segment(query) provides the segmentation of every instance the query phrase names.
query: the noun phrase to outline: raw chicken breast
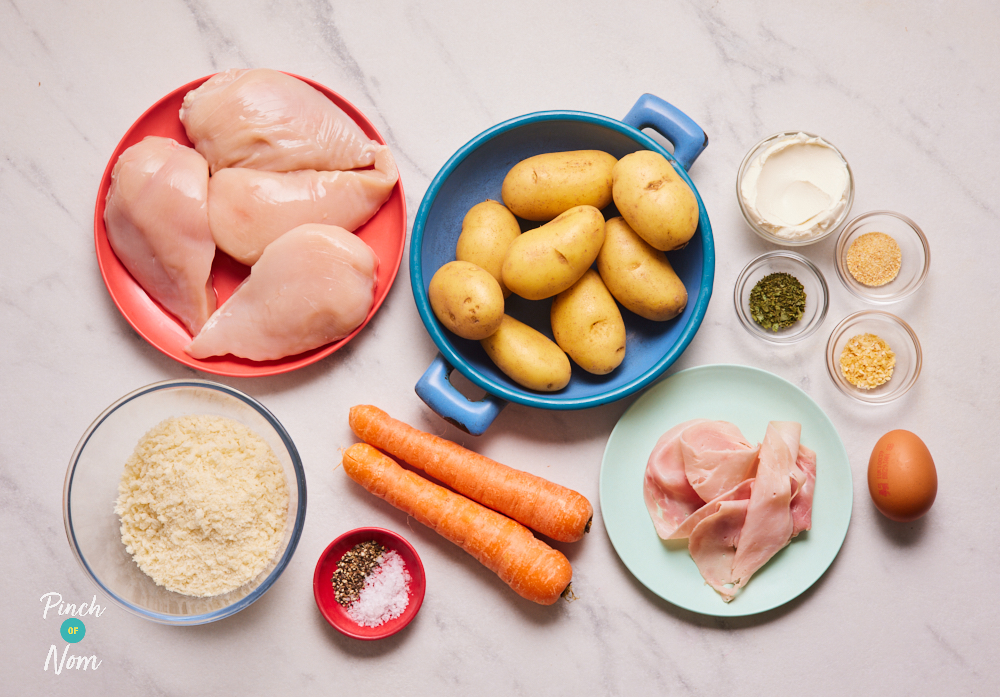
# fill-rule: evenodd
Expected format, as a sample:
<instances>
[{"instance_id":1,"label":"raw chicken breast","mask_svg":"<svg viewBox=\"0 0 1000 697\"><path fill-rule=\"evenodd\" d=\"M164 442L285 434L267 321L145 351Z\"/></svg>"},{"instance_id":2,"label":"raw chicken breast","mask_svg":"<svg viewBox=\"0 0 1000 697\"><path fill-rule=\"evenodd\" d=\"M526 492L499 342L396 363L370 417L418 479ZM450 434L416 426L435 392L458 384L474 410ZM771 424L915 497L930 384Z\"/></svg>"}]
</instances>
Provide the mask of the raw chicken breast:
<instances>
[{"instance_id":1,"label":"raw chicken breast","mask_svg":"<svg viewBox=\"0 0 1000 697\"><path fill-rule=\"evenodd\" d=\"M293 172L271 172L242 168L227 168L214 173L209 183L209 220L213 236L219 248L244 264L253 265L268 244L292 228L305 223L324 223L355 231L374 215L391 194L398 178L398 171L388 147L378 146L374 169L347 171L327 171L305 170Z\"/></svg>"},{"instance_id":2,"label":"raw chicken breast","mask_svg":"<svg viewBox=\"0 0 1000 697\"><path fill-rule=\"evenodd\" d=\"M291 171L303 169L344 170L368 166L373 163L379 144L369 138L352 119L326 96L301 80L271 69L244 70L221 72L185 96L179 115L189 138L201 154L208 160L212 174L225 167L243 167L276 171Z\"/></svg>"},{"instance_id":3,"label":"raw chicken breast","mask_svg":"<svg viewBox=\"0 0 1000 697\"><path fill-rule=\"evenodd\" d=\"M204 158L194 150L168 138L149 136L123 152L113 168L104 216L108 240L115 253L138 283L151 297L182 322L192 335L197 334L215 309L216 299L211 284L211 270L216 248L209 228L207 203L208 165Z\"/></svg>"},{"instance_id":4,"label":"raw chicken breast","mask_svg":"<svg viewBox=\"0 0 1000 697\"><path fill-rule=\"evenodd\" d=\"M800 424L793 422L769 422L761 445L757 472L750 498L745 522L736 553L733 574L737 588L744 586L755 572L790 542L793 530L791 507L791 475L799 448ZM794 447L795 455L790 448L790 443Z\"/></svg>"},{"instance_id":5,"label":"raw chicken breast","mask_svg":"<svg viewBox=\"0 0 1000 697\"><path fill-rule=\"evenodd\" d=\"M707 421L689 427L682 433L680 441L686 474L693 488L703 500L710 501L730 490L744 480L751 476L756 463L759 447L751 446L735 424L723 421Z\"/></svg>"},{"instance_id":6,"label":"raw chicken breast","mask_svg":"<svg viewBox=\"0 0 1000 697\"><path fill-rule=\"evenodd\" d=\"M705 502L692 487L686 475L679 437L690 426L704 422L701 418L676 425L660 437L648 460L644 476L643 492L644 500L658 535L663 539L668 539L687 517L703 506Z\"/></svg>"},{"instance_id":7,"label":"raw chicken breast","mask_svg":"<svg viewBox=\"0 0 1000 697\"><path fill-rule=\"evenodd\" d=\"M371 248L351 232L334 226L307 224L291 230L267 247L247 278L211 317L186 350L193 357L201 359L213 356L231 354L256 361L273 360L319 347L348 335L365 320L373 304L378 258Z\"/></svg>"}]
</instances>

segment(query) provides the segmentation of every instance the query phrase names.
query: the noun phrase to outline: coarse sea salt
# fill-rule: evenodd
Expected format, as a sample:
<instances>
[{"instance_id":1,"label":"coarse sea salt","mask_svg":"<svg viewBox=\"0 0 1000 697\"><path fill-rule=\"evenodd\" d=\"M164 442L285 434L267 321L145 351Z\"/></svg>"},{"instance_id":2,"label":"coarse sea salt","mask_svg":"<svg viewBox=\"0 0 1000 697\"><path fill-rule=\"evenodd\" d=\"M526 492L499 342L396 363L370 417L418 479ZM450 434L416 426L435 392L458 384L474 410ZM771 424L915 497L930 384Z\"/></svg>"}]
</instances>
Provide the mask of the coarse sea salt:
<instances>
[{"instance_id":1,"label":"coarse sea salt","mask_svg":"<svg viewBox=\"0 0 1000 697\"><path fill-rule=\"evenodd\" d=\"M394 549L384 553L381 562L367 577L358 598L347 609L347 614L356 624L366 627L376 627L401 615L408 605L408 589L411 578L400 555Z\"/></svg>"}]
</instances>

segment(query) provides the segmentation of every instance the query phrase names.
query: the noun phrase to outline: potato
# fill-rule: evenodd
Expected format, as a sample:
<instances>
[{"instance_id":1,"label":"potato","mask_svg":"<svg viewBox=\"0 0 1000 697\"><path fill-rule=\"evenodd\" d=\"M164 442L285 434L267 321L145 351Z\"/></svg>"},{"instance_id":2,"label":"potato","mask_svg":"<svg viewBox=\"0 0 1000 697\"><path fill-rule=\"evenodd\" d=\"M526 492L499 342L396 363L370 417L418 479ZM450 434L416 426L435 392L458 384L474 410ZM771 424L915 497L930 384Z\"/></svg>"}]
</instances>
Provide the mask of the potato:
<instances>
[{"instance_id":1,"label":"potato","mask_svg":"<svg viewBox=\"0 0 1000 697\"><path fill-rule=\"evenodd\" d=\"M509 296L510 292L502 282L501 268L510 243L519 236L521 232L517 219L504 205L492 200L487 200L472 207L463 219L462 230L456 245L456 260L472 262L488 271L500 284L504 297Z\"/></svg>"},{"instance_id":2,"label":"potato","mask_svg":"<svg viewBox=\"0 0 1000 697\"><path fill-rule=\"evenodd\" d=\"M572 208L545 225L525 232L510 244L502 269L502 281L511 291L529 300L538 300L553 296L572 286L591 265L596 258L604 240L604 217L594 206L585 205Z\"/></svg>"},{"instance_id":3,"label":"potato","mask_svg":"<svg viewBox=\"0 0 1000 697\"><path fill-rule=\"evenodd\" d=\"M571 376L571 367L569 359L560 347L540 332L508 315L504 315L499 329L490 336L480 342L485 351L501 371L517 383L529 389L546 392L558 391L567 385Z\"/></svg>"},{"instance_id":4,"label":"potato","mask_svg":"<svg viewBox=\"0 0 1000 697\"><path fill-rule=\"evenodd\" d=\"M615 166L613 172L613 198L620 214L636 233L657 250L666 251L683 247L694 236L699 220L699 207L694 193L665 157L653 151L644 150L625 155Z\"/></svg>"},{"instance_id":5,"label":"potato","mask_svg":"<svg viewBox=\"0 0 1000 697\"><path fill-rule=\"evenodd\" d=\"M611 172L617 161L615 157L605 152L594 150L581 150L536 155L520 162L509 171L502 184L502 198L507 207L516 215L530 221L547 221L578 205L589 205L602 209L612 202L612 183Z\"/></svg>"},{"instance_id":6,"label":"potato","mask_svg":"<svg viewBox=\"0 0 1000 697\"><path fill-rule=\"evenodd\" d=\"M428 290L428 296L434 314L445 327L462 338L474 340L484 339L496 331L500 326L504 313L504 298L499 284L493 276L477 265L464 261L454 261L441 266L431 279Z\"/></svg>"},{"instance_id":7,"label":"potato","mask_svg":"<svg viewBox=\"0 0 1000 697\"><path fill-rule=\"evenodd\" d=\"M626 330L622 316L614 299L596 271L589 269L573 286L554 297L549 316L555 341L578 366L591 373L601 375L609 373L619 366L625 357L626 347Z\"/></svg>"},{"instance_id":8,"label":"potato","mask_svg":"<svg viewBox=\"0 0 1000 697\"><path fill-rule=\"evenodd\" d=\"M597 259L597 267L601 277L611 294L627 309L645 318L656 321L663 321L673 318L682 312L687 302L687 291L664 253L655 249L644 240L620 216L607 221L605 242Z\"/></svg>"}]
</instances>

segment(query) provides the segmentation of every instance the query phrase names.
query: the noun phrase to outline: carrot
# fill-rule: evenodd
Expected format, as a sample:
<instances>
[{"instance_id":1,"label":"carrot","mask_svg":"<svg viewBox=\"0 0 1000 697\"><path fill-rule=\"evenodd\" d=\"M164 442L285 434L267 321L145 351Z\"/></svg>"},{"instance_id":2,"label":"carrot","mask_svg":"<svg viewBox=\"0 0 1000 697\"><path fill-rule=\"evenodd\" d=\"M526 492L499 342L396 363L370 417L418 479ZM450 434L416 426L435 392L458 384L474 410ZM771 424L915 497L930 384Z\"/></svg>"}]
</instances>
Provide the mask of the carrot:
<instances>
[{"instance_id":1,"label":"carrot","mask_svg":"<svg viewBox=\"0 0 1000 697\"><path fill-rule=\"evenodd\" d=\"M529 473L509 467L445 439L424 432L391 417L385 412L371 405L358 405L350 409L349 423L354 433L364 441L423 471L464 495L515 520L557 541L570 542L580 540L589 529L593 516L593 507L587 498L575 491Z\"/></svg>"},{"instance_id":2,"label":"carrot","mask_svg":"<svg viewBox=\"0 0 1000 697\"><path fill-rule=\"evenodd\" d=\"M516 522L403 468L394 461L368 444L356 443L346 450L343 456L343 466L346 473L367 490L429 527L470 554L496 574L516 592L524 598L543 605L554 604L570 584L572 573L571 565L565 556L534 537L528 529Z\"/></svg>"}]
</instances>

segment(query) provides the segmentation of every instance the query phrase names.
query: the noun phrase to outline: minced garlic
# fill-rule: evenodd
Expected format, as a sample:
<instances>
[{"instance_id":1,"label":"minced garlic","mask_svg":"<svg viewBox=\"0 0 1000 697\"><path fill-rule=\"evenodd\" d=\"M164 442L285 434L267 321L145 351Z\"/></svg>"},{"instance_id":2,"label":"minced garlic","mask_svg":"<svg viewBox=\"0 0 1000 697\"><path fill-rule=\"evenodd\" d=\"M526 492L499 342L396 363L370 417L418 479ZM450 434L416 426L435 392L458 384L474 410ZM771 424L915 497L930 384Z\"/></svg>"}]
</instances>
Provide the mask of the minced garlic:
<instances>
[{"instance_id":1,"label":"minced garlic","mask_svg":"<svg viewBox=\"0 0 1000 697\"><path fill-rule=\"evenodd\" d=\"M843 375L851 384L862 389L872 389L885 383L891 378L895 364L895 355L886 342L875 334L867 333L854 336L845 345L840 357L840 364Z\"/></svg>"},{"instance_id":2,"label":"minced garlic","mask_svg":"<svg viewBox=\"0 0 1000 697\"><path fill-rule=\"evenodd\" d=\"M114 511L120 516L122 541L140 569L159 585L169 590L190 596L209 597L232 591L256 577L271 562L283 541L289 498L285 474L272 449L257 433L235 420L219 416L197 415L166 419L144 435L126 462Z\"/></svg>"}]
</instances>

